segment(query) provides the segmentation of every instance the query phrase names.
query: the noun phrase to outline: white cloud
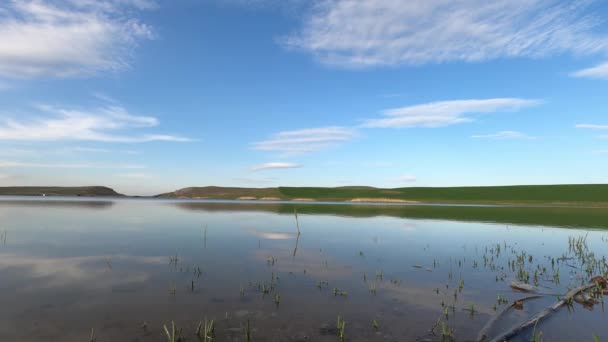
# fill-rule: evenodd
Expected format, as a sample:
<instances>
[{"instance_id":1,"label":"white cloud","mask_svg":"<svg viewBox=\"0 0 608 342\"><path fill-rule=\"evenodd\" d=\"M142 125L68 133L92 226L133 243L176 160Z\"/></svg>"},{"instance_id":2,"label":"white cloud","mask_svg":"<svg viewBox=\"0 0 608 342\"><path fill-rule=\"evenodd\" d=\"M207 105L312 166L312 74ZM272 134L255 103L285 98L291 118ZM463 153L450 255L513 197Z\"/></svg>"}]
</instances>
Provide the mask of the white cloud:
<instances>
[{"instance_id":1,"label":"white cloud","mask_svg":"<svg viewBox=\"0 0 608 342\"><path fill-rule=\"evenodd\" d=\"M91 92L91 95L96 98L104 102L112 104L118 104L119 102L115 99L105 94L100 92L94 91L95 92Z\"/></svg>"},{"instance_id":2,"label":"white cloud","mask_svg":"<svg viewBox=\"0 0 608 342\"><path fill-rule=\"evenodd\" d=\"M608 36L595 31L604 19L588 9L596 0L575 0L571 1L549 0L458 0L454 1L438 0L413 1L393 0L320 0L315 4L311 13L305 20L301 29L284 40L285 46L310 52L324 63L346 67L362 67L380 65L419 64L455 61L476 62L500 58L525 57L537 58L565 53L584 55L608 52Z\"/></svg>"},{"instance_id":3,"label":"white cloud","mask_svg":"<svg viewBox=\"0 0 608 342\"><path fill-rule=\"evenodd\" d=\"M191 141L184 137L161 134L124 134L125 130L132 130L157 126L159 122L157 118L146 116L138 116L130 114L123 108L118 106L103 107L88 111L56 108L49 106L38 106L41 112L51 116L19 121L12 119L0 117L0 140L23 141L46 141L69 140L135 143L157 141L171 141L178 142ZM112 131L123 131L123 134L113 134Z\"/></svg>"},{"instance_id":4,"label":"white cloud","mask_svg":"<svg viewBox=\"0 0 608 342\"><path fill-rule=\"evenodd\" d=\"M4 161L0 160L0 168L28 168L71 169L142 169L146 166L139 165L135 165L119 164L115 165L92 163L35 163L31 162L9 161Z\"/></svg>"},{"instance_id":5,"label":"white cloud","mask_svg":"<svg viewBox=\"0 0 608 342\"><path fill-rule=\"evenodd\" d=\"M74 147L75 148L71 148L69 151L77 152L96 153L108 153L112 151L108 149L97 148L81 147Z\"/></svg>"},{"instance_id":6,"label":"white cloud","mask_svg":"<svg viewBox=\"0 0 608 342\"><path fill-rule=\"evenodd\" d=\"M136 16L138 10L155 8L155 2L143 0L60 0L56 1L42 0L4 0L0 7L0 75L18 78L27 78L47 76L60 77L86 76L102 71L116 71L128 67L134 47L143 39L152 39L154 35L151 27L139 21Z\"/></svg>"},{"instance_id":7,"label":"white cloud","mask_svg":"<svg viewBox=\"0 0 608 342\"><path fill-rule=\"evenodd\" d=\"M288 154L297 154L318 151L334 145L334 144L351 140L355 138L356 132L351 128L336 126L325 127L287 131L280 132L274 135L272 139L254 143L253 145L254 149L269 151L279 151Z\"/></svg>"},{"instance_id":8,"label":"white cloud","mask_svg":"<svg viewBox=\"0 0 608 342\"><path fill-rule=\"evenodd\" d=\"M145 179L145 180L154 178L154 176L150 174L144 173L127 173L125 174L119 174L118 176L120 177L132 179Z\"/></svg>"},{"instance_id":9,"label":"white cloud","mask_svg":"<svg viewBox=\"0 0 608 342\"><path fill-rule=\"evenodd\" d=\"M579 128L585 129L602 130L608 130L608 125L589 124L578 124L574 127Z\"/></svg>"},{"instance_id":10,"label":"white cloud","mask_svg":"<svg viewBox=\"0 0 608 342\"><path fill-rule=\"evenodd\" d=\"M0 149L0 156L21 157L25 156L29 156L37 154L37 152L31 149L17 148L2 148L4 149Z\"/></svg>"},{"instance_id":11,"label":"white cloud","mask_svg":"<svg viewBox=\"0 0 608 342\"><path fill-rule=\"evenodd\" d=\"M282 169L297 168L301 167L301 165L293 163L279 162L272 162L268 163L262 164L252 167L252 171L257 171L273 169Z\"/></svg>"},{"instance_id":12,"label":"white cloud","mask_svg":"<svg viewBox=\"0 0 608 342\"><path fill-rule=\"evenodd\" d=\"M13 176L9 174L0 173L0 180L7 180L13 178Z\"/></svg>"},{"instance_id":13,"label":"white cloud","mask_svg":"<svg viewBox=\"0 0 608 342\"><path fill-rule=\"evenodd\" d=\"M370 128L396 128L419 127L441 127L461 123L474 121L475 119L471 114L489 113L503 111L514 111L523 108L539 104L541 101L535 100L512 98L479 99L434 102L385 110L382 113L385 118L375 119L369 119L365 121L362 126Z\"/></svg>"},{"instance_id":14,"label":"white cloud","mask_svg":"<svg viewBox=\"0 0 608 342\"><path fill-rule=\"evenodd\" d=\"M520 132L514 131L501 131L493 134L477 135L470 136L473 138L482 139L529 139L533 138L529 136Z\"/></svg>"},{"instance_id":15,"label":"white cloud","mask_svg":"<svg viewBox=\"0 0 608 342\"><path fill-rule=\"evenodd\" d=\"M608 62L596 66L577 71L571 74L571 76L576 77L583 78L604 79L608 79Z\"/></svg>"},{"instance_id":16,"label":"white cloud","mask_svg":"<svg viewBox=\"0 0 608 342\"><path fill-rule=\"evenodd\" d=\"M401 182L415 182L417 181L417 177L415 176L409 175L406 175L402 176L392 179L392 181Z\"/></svg>"}]
</instances>

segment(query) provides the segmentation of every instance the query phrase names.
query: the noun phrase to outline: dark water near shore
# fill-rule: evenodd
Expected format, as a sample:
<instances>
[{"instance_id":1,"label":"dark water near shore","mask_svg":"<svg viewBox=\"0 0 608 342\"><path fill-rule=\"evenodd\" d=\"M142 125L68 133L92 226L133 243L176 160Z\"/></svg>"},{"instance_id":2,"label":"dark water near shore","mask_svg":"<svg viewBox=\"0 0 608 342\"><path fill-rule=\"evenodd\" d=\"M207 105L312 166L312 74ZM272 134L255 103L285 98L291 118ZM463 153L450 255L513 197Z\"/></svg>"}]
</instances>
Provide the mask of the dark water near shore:
<instances>
[{"instance_id":1,"label":"dark water near shore","mask_svg":"<svg viewBox=\"0 0 608 342\"><path fill-rule=\"evenodd\" d=\"M494 329L497 333L532 316L564 293L604 271L608 241L608 209L481 207L450 207L293 204L270 203L254 204L216 202L1 198L0 211L0 341L89 341L92 328L98 341L167 341L162 327L174 321L188 341L197 341L195 331L200 320L215 320L215 341L246 341L246 325L249 320L252 341L340 341L335 323L339 315L346 321L345 341L441 341L441 326L452 332L456 341L473 341L489 319L507 305L497 303L498 295L510 301L529 295L512 291L509 284L525 271L543 294L553 294L524 304L523 310L512 310ZM546 341L593 341L594 334L608 342L608 316L601 302L590 308L576 303L570 308L564 308L536 327ZM585 250L577 253L570 250L569 238L585 238ZM519 340L530 340L533 331L526 331ZM299 236L293 209L297 209L300 232ZM593 270L586 272L592 257Z\"/></svg>"}]
</instances>

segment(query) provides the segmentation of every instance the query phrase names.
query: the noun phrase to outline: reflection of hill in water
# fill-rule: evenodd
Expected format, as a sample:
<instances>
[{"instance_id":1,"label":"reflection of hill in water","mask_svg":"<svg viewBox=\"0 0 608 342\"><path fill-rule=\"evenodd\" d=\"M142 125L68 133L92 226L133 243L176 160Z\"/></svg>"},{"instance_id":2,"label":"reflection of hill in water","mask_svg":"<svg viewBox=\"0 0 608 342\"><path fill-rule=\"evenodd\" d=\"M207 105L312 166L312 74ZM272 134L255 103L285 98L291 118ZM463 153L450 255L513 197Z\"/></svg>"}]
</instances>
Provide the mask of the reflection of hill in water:
<instances>
[{"instance_id":1,"label":"reflection of hill in water","mask_svg":"<svg viewBox=\"0 0 608 342\"><path fill-rule=\"evenodd\" d=\"M259 211L293 215L295 208L299 214L309 214L330 215L350 217L364 217L385 216L416 219L431 219L461 221L499 223L504 224L549 226L564 227L579 227L608 229L608 209L602 208L529 207L466 206L382 205L323 204L267 203L190 202L189 202L171 202L169 204L185 210L220 211Z\"/></svg>"},{"instance_id":2,"label":"reflection of hill in water","mask_svg":"<svg viewBox=\"0 0 608 342\"><path fill-rule=\"evenodd\" d=\"M50 200L32 200L28 199L26 200L12 199L10 200L0 200L0 206L9 207L24 207L47 208L72 208L76 209L80 208L85 209L108 209L115 205L114 201L108 200L80 200L76 199L72 200L58 200L54 199Z\"/></svg>"}]
</instances>

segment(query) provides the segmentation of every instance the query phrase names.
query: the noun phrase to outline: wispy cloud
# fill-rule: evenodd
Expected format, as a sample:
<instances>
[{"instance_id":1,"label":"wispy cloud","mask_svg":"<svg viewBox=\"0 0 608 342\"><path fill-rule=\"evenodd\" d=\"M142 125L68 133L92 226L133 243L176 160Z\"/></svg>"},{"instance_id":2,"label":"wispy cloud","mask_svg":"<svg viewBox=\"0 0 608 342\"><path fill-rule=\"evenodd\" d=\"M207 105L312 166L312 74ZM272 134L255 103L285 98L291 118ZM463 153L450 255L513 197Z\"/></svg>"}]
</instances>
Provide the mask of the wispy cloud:
<instances>
[{"instance_id":1,"label":"wispy cloud","mask_svg":"<svg viewBox=\"0 0 608 342\"><path fill-rule=\"evenodd\" d=\"M482 139L497 139L501 140L512 139L532 139L533 137L527 135L521 132L515 131L502 131L495 133L491 134L479 135L475 135L471 136L471 138Z\"/></svg>"},{"instance_id":2,"label":"wispy cloud","mask_svg":"<svg viewBox=\"0 0 608 342\"><path fill-rule=\"evenodd\" d=\"M112 97L111 97L104 93L95 91L90 93L92 94L91 95L99 100L100 100L107 103L113 104L115 105L119 103L117 100Z\"/></svg>"},{"instance_id":3,"label":"wispy cloud","mask_svg":"<svg viewBox=\"0 0 608 342\"><path fill-rule=\"evenodd\" d=\"M600 130L608 130L608 125L589 124L578 124L574 126L577 128L585 129Z\"/></svg>"},{"instance_id":4,"label":"wispy cloud","mask_svg":"<svg viewBox=\"0 0 608 342\"><path fill-rule=\"evenodd\" d=\"M280 132L274 135L271 139L254 143L253 148L258 150L283 152L286 154L298 154L318 151L332 146L338 143L348 141L354 139L356 135L356 131L351 128L335 126L314 128Z\"/></svg>"},{"instance_id":5,"label":"wispy cloud","mask_svg":"<svg viewBox=\"0 0 608 342\"><path fill-rule=\"evenodd\" d=\"M8 180L13 178L14 176L9 174L1 173L0 174L0 181L3 180Z\"/></svg>"},{"instance_id":6,"label":"wispy cloud","mask_svg":"<svg viewBox=\"0 0 608 342\"><path fill-rule=\"evenodd\" d=\"M10 161L4 161L0 160L0 168L38 168L61 169L142 169L146 166L138 165L118 164L114 165L110 164L88 163L38 163L32 162Z\"/></svg>"},{"instance_id":7,"label":"wispy cloud","mask_svg":"<svg viewBox=\"0 0 608 342\"><path fill-rule=\"evenodd\" d=\"M151 174L145 173L125 173L123 174L118 174L117 176L125 178L134 179L139 179L146 180L154 178L155 177Z\"/></svg>"},{"instance_id":8,"label":"wispy cloud","mask_svg":"<svg viewBox=\"0 0 608 342\"><path fill-rule=\"evenodd\" d=\"M257 171L273 169L285 169L296 168L300 168L301 166L300 164L281 162L269 162L271 163L266 163L258 165L252 167L251 170L255 172Z\"/></svg>"},{"instance_id":9,"label":"wispy cloud","mask_svg":"<svg viewBox=\"0 0 608 342\"><path fill-rule=\"evenodd\" d=\"M416 176L408 175L402 175L404 176L397 177L390 180L390 181L406 183L412 182L416 182L417 181L417 177Z\"/></svg>"},{"instance_id":10,"label":"wispy cloud","mask_svg":"<svg viewBox=\"0 0 608 342\"><path fill-rule=\"evenodd\" d=\"M608 79L608 62L603 63L594 67L583 69L575 72L570 75L576 77L582 78L603 79Z\"/></svg>"},{"instance_id":11,"label":"wispy cloud","mask_svg":"<svg viewBox=\"0 0 608 342\"><path fill-rule=\"evenodd\" d=\"M76 152L95 153L108 153L112 151L108 149L99 148L79 147L75 147L70 150Z\"/></svg>"},{"instance_id":12,"label":"wispy cloud","mask_svg":"<svg viewBox=\"0 0 608 342\"><path fill-rule=\"evenodd\" d=\"M39 106L40 114L45 114L45 117L41 116L28 120L5 119L0 121L0 140L23 141L49 141L68 140L134 143L157 141L185 142L192 140L184 137L162 134L133 134L133 130L158 126L160 122L156 117L132 115L123 108L119 106L102 107L91 110L78 110L57 108L49 106ZM124 132L128 129L130 134Z\"/></svg>"},{"instance_id":13,"label":"wispy cloud","mask_svg":"<svg viewBox=\"0 0 608 342\"><path fill-rule=\"evenodd\" d=\"M604 20L589 10L589 5L598 1L588 0L562 1L558 0L480 0L458 1L433 0L417 1L388 0L378 1L343 0L321 0L316 2L311 14L304 20L302 29L283 40L285 46L310 52L322 62L336 66L359 67L384 65L438 63L450 61L475 62L508 57L529 57L536 58L565 53L588 55L608 52L608 36L596 29Z\"/></svg>"},{"instance_id":14,"label":"wispy cloud","mask_svg":"<svg viewBox=\"0 0 608 342\"><path fill-rule=\"evenodd\" d=\"M144 0L29 0L11 1L5 0L0 5L0 75L18 78L29 78L42 76L61 77L84 76L103 71L117 71L127 67L135 46L142 40L154 38L153 29L137 19L138 11L156 8L155 2Z\"/></svg>"},{"instance_id":15,"label":"wispy cloud","mask_svg":"<svg viewBox=\"0 0 608 342\"><path fill-rule=\"evenodd\" d=\"M421 127L442 127L461 123L474 121L475 117L471 114L476 114L506 111L514 111L522 108L536 105L540 103L540 100L535 100L515 98L496 98L492 99L476 99L434 102L429 103L385 110L382 113L384 117L379 119L369 119L365 121L362 126L369 128L398 128Z\"/></svg>"}]
</instances>

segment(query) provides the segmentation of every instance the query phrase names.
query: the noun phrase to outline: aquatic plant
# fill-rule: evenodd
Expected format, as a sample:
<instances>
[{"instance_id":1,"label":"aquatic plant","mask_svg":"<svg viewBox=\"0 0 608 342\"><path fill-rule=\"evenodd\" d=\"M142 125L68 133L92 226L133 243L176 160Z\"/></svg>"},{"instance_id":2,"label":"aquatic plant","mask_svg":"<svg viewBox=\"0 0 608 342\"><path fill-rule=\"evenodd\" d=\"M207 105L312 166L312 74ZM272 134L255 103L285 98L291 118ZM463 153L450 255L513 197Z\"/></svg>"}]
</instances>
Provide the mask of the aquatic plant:
<instances>
[{"instance_id":1,"label":"aquatic plant","mask_svg":"<svg viewBox=\"0 0 608 342\"><path fill-rule=\"evenodd\" d=\"M171 323L171 331L168 329L166 325L163 325L164 330L168 340L168 342L179 342L183 341L182 334L182 330L177 328L173 320Z\"/></svg>"},{"instance_id":2,"label":"aquatic plant","mask_svg":"<svg viewBox=\"0 0 608 342\"><path fill-rule=\"evenodd\" d=\"M338 335L340 339L341 342L344 342L345 336L346 321L339 315L338 315L337 319L337 323Z\"/></svg>"},{"instance_id":3,"label":"aquatic plant","mask_svg":"<svg viewBox=\"0 0 608 342\"><path fill-rule=\"evenodd\" d=\"M532 333L531 342L542 342L543 340L543 336L542 332L536 332L537 328L538 320L535 325Z\"/></svg>"},{"instance_id":4,"label":"aquatic plant","mask_svg":"<svg viewBox=\"0 0 608 342\"><path fill-rule=\"evenodd\" d=\"M281 300L281 296L279 294L275 294L275 298L274 300L277 307L279 306Z\"/></svg>"},{"instance_id":5,"label":"aquatic plant","mask_svg":"<svg viewBox=\"0 0 608 342\"><path fill-rule=\"evenodd\" d=\"M445 322L441 322L441 336L443 341L448 340L453 340L454 338L454 334L452 329L448 328L447 324Z\"/></svg>"},{"instance_id":6,"label":"aquatic plant","mask_svg":"<svg viewBox=\"0 0 608 342\"><path fill-rule=\"evenodd\" d=\"M251 341L251 332L250 321L248 318L246 325L246 341L249 342Z\"/></svg>"},{"instance_id":7,"label":"aquatic plant","mask_svg":"<svg viewBox=\"0 0 608 342\"><path fill-rule=\"evenodd\" d=\"M372 283L370 286L370 293L371 293L375 296L377 293L377 288L375 283Z\"/></svg>"},{"instance_id":8,"label":"aquatic plant","mask_svg":"<svg viewBox=\"0 0 608 342\"><path fill-rule=\"evenodd\" d=\"M201 339L205 342L212 341L215 337L215 321L213 320L212 319L209 323L206 318L203 324L203 321L199 322L198 327L197 325L196 335L200 341Z\"/></svg>"},{"instance_id":9,"label":"aquatic plant","mask_svg":"<svg viewBox=\"0 0 608 342\"><path fill-rule=\"evenodd\" d=\"M96 342L96 338L94 329L92 327L90 337L90 342Z\"/></svg>"}]
</instances>

